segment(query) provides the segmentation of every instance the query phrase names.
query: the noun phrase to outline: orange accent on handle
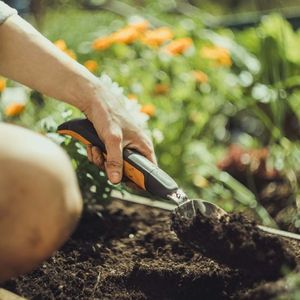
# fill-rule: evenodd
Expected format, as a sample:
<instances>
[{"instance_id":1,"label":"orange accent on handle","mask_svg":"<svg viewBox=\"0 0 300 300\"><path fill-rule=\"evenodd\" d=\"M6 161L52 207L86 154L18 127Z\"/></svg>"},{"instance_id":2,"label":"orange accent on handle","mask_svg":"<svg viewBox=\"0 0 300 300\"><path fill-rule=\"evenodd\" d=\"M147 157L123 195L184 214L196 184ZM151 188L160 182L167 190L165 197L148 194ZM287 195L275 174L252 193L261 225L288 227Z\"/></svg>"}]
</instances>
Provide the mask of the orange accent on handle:
<instances>
[{"instance_id":1,"label":"orange accent on handle","mask_svg":"<svg viewBox=\"0 0 300 300\"><path fill-rule=\"evenodd\" d=\"M58 133L71 136L72 137L76 139L86 145L92 145L89 141L76 132L75 132L71 130L64 129L62 130L58 130Z\"/></svg>"},{"instance_id":2,"label":"orange accent on handle","mask_svg":"<svg viewBox=\"0 0 300 300\"><path fill-rule=\"evenodd\" d=\"M146 190L145 185L145 181L144 174L133 166L128 162L124 160L124 172L125 176L136 184L141 188L145 190ZM63 130L58 130L58 133L65 135L68 135L76 139L86 145L92 145L89 141L76 132L72 131L73 130L61 129ZM106 154L104 153L103 153L105 158L106 158Z\"/></svg>"},{"instance_id":3,"label":"orange accent on handle","mask_svg":"<svg viewBox=\"0 0 300 300\"><path fill-rule=\"evenodd\" d=\"M146 190L145 185L145 181L144 174L129 163L126 161L124 161L124 170L125 176L136 184L141 188L144 190Z\"/></svg>"}]
</instances>

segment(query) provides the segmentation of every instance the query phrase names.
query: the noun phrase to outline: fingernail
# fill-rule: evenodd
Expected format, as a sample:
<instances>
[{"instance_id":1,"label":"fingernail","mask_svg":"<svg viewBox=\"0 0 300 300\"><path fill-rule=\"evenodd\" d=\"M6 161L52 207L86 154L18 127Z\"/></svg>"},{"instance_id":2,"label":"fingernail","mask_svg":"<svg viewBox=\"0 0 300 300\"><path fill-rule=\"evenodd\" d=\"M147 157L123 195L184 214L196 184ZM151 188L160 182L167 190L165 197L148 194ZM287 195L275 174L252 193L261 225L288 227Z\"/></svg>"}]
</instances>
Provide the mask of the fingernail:
<instances>
[{"instance_id":1,"label":"fingernail","mask_svg":"<svg viewBox=\"0 0 300 300\"><path fill-rule=\"evenodd\" d=\"M120 173L115 171L111 173L111 179L112 183L118 183L120 180Z\"/></svg>"}]
</instances>

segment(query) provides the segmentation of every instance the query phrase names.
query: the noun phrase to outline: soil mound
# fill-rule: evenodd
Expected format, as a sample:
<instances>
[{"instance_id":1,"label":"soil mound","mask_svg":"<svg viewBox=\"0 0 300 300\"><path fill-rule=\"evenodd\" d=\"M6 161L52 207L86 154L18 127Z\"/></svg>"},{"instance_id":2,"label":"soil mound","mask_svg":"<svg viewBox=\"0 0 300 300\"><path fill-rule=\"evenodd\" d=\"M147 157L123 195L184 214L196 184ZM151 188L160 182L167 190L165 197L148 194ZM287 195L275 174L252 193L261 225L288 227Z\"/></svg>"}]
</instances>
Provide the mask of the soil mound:
<instances>
[{"instance_id":1,"label":"soil mound","mask_svg":"<svg viewBox=\"0 0 300 300\"><path fill-rule=\"evenodd\" d=\"M233 268L213 260L183 244L177 237L175 233L170 231L170 214L166 212L138 205L126 206L122 203L115 201L106 209L95 208L91 211L85 213L75 233L62 249L32 273L8 281L3 287L32 300L71 300L110 299L217 299L243 299L244 295L269 295L270 288L264 288L265 280L261 280L242 270ZM291 246L300 259L299 244L296 240ZM276 286L276 282L268 281L270 285ZM262 300L271 299L266 296Z\"/></svg>"},{"instance_id":2,"label":"soil mound","mask_svg":"<svg viewBox=\"0 0 300 300\"><path fill-rule=\"evenodd\" d=\"M199 211L195 218L189 219L174 213L172 216L172 228L177 234L179 238L187 244L198 250L206 256L232 267L246 270L256 277L267 279L275 279L281 277L284 268L291 270L296 267L296 258L287 247L285 243L276 236L272 236L263 232L257 227L255 222L250 220L241 214L230 214L223 216L219 219L206 218Z\"/></svg>"}]
</instances>

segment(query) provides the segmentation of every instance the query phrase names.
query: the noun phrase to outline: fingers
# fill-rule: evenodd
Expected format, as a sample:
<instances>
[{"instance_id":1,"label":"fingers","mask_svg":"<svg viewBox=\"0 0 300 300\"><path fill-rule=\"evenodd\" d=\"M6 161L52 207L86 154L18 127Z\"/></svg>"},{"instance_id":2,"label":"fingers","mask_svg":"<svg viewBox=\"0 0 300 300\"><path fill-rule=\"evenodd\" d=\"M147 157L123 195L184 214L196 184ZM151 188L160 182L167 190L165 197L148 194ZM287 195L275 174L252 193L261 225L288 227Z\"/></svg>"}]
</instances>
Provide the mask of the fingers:
<instances>
[{"instance_id":1,"label":"fingers","mask_svg":"<svg viewBox=\"0 0 300 300\"><path fill-rule=\"evenodd\" d=\"M113 184L116 184L120 182L122 178L123 174L123 155L122 136L121 131L114 130L117 132L111 133L104 140L105 146L106 144L107 155L105 165L106 172L109 179Z\"/></svg>"},{"instance_id":2,"label":"fingers","mask_svg":"<svg viewBox=\"0 0 300 300\"><path fill-rule=\"evenodd\" d=\"M155 164L157 165L157 161L153 145L150 139L149 139L145 137L144 138L140 138L135 142L129 144L128 147L136 150L143 155L149 160Z\"/></svg>"},{"instance_id":3,"label":"fingers","mask_svg":"<svg viewBox=\"0 0 300 300\"><path fill-rule=\"evenodd\" d=\"M105 161L102 153L99 149L98 147L92 147L92 151L93 163L99 167L100 169L104 170L104 163Z\"/></svg>"},{"instance_id":4,"label":"fingers","mask_svg":"<svg viewBox=\"0 0 300 300\"><path fill-rule=\"evenodd\" d=\"M88 159L102 169L105 169L109 180L114 184L116 184L120 182L122 178L123 174L123 146L122 132L120 127L116 126L108 126L101 132L101 136L104 143L105 143L107 154L105 160L100 150L96 147L90 146L87 147L87 151Z\"/></svg>"},{"instance_id":5,"label":"fingers","mask_svg":"<svg viewBox=\"0 0 300 300\"><path fill-rule=\"evenodd\" d=\"M91 162L93 162L92 153L92 145L87 145L87 148L86 146L88 160Z\"/></svg>"},{"instance_id":6,"label":"fingers","mask_svg":"<svg viewBox=\"0 0 300 300\"><path fill-rule=\"evenodd\" d=\"M93 163L100 168L100 169L105 170L105 168L104 164L105 160L101 151L100 151L98 147L92 146L87 146L87 152L88 160Z\"/></svg>"},{"instance_id":7,"label":"fingers","mask_svg":"<svg viewBox=\"0 0 300 300\"><path fill-rule=\"evenodd\" d=\"M120 125L119 120L109 117L101 119L101 121L93 122L95 128L99 136L105 144L107 154L104 160L98 149L93 147L88 147L87 152L89 160L93 162L101 168L104 164L106 173L111 183L116 184L122 180L123 174L123 147L126 147L137 150L139 152L155 164L157 164L152 142L140 128L131 127L129 121L124 121L126 129Z\"/></svg>"},{"instance_id":8,"label":"fingers","mask_svg":"<svg viewBox=\"0 0 300 300\"><path fill-rule=\"evenodd\" d=\"M157 165L157 160L154 150L153 146L151 147L148 146L141 149L141 154L143 154L147 159L151 161L156 165Z\"/></svg>"}]
</instances>

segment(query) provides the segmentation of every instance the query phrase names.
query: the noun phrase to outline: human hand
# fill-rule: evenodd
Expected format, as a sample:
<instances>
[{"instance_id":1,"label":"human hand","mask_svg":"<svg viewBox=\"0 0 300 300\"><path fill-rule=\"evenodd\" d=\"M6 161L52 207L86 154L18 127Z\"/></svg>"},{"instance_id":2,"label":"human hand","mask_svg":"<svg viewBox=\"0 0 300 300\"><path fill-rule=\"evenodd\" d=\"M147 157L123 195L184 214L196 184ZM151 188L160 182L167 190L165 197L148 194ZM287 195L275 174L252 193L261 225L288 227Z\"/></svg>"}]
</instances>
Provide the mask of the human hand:
<instances>
[{"instance_id":1,"label":"human hand","mask_svg":"<svg viewBox=\"0 0 300 300\"><path fill-rule=\"evenodd\" d=\"M88 106L84 109L84 113L93 124L99 136L106 146L107 152L105 159L100 150L94 146L87 146L88 159L106 172L110 181L115 184L121 181L123 173L123 150L125 147L137 151L156 164L156 159L152 142L143 129L141 125L142 122L138 122L140 111L133 112L129 110L123 95L120 91L120 88L113 84L107 75L96 89L94 97L88 102Z\"/></svg>"},{"instance_id":2,"label":"human hand","mask_svg":"<svg viewBox=\"0 0 300 300\"><path fill-rule=\"evenodd\" d=\"M123 161L122 154L123 148L127 147L136 150L153 162L156 162L152 143L137 121L139 112L138 110L133 113L124 100L124 96L121 89L107 76L103 76L99 79L91 73L84 67L67 55L39 33L28 22L16 15L7 19L0 27L0 40L6 41L0 44L0 73L4 76L17 81L37 91L75 106L85 113L88 118L93 124L99 136L105 144L107 149L106 162L96 150L88 150L89 158L100 167L104 166L111 183L118 183L122 178Z\"/></svg>"}]
</instances>

